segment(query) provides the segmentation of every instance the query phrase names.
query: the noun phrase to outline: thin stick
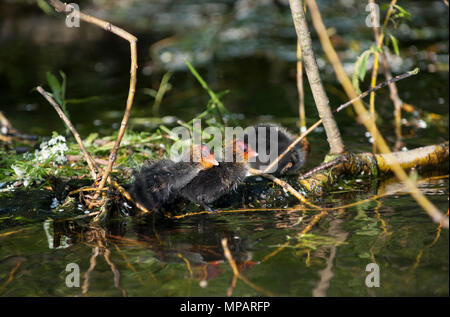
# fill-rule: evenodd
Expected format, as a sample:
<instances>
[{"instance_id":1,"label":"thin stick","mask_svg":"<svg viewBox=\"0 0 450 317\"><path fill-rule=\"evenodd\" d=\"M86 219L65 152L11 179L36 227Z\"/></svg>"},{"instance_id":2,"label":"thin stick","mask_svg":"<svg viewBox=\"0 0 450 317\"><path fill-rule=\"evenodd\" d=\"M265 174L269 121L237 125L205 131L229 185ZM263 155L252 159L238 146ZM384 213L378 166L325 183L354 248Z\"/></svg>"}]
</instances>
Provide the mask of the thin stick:
<instances>
[{"instance_id":1,"label":"thin stick","mask_svg":"<svg viewBox=\"0 0 450 317\"><path fill-rule=\"evenodd\" d=\"M390 17L393 11L393 8L397 0L392 0L388 10L382 27L381 34L378 32L378 28L374 26L374 31L376 43L378 50L381 50L383 43L385 34L385 30ZM377 50L374 55L374 65L372 70L371 81L371 87L375 87L377 79L379 64L379 60L380 54ZM371 115L372 125L375 126L375 93L371 91L370 98L370 102L369 109ZM374 140L373 145L373 152L376 153L376 146L375 137L377 136L372 136ZM375 17L375 10L372 10L371 14L374 19ZM369 0L369 3L375 4L374 0ZM398 137L398 130L397 135ZM397 110L397 104L396 107ZM396 120L397 123L397 117Z\"/></svg>"},{"instance_id":2,"label":"thin stick","mask_svg":"<svg viewBox=\"0 0 450 317\"><path fill-rule=\"evenodd\" d=\"M391 83L407 78L418 73L419 69L417 68L413 70L397 76L379 84L378 85L367 90L358 96L345 103L341 105L335 110L334 109L333 114L337 113L354 103L354 102L363 98L370 94L372 92L382 88L386 86ZM285 151L278 156L264 171L265 173L271 169L304 138L310 133L318 126L322 123L322 119L320 119L309 128L292 142Z\"/></svg>"},{"instance_id":3,"label":"thin stick","mask_svg":"<svg viewBox=\"0 0 450 317\"><path fill-rule=\"evenodd\" d=\"M372 126L370 119L370 115L365 108L361 101L358 99L353 104L356 112L363 123L372 136L376 136L377 147L381 152L386 154L389 159L389 163L392 164L392 169L397 178L405 184L413 198L417 201L432 219L437 223L442 222L444 227L448 228L449 223L449 219L440 212L420 191L412 180L411 180L395 158L390 155L391 152L386 142L379 132L376 126ZM343 87L350 99L355 99L357 96L352 84L346 73L338 56L329 38L319 10L314 0L306 0L311 14L313 23L322 45L323 49L327 56L336 74L339 81Z\"/></svg>"},{"instance_id":4,"label":"thin stick","mask_svg":"<svg viewBox=\"0 0 450 317\"><path fill-rule=\"evenodd\" d=\"M86 149L83 144L83 143L79 134L71 122L67 117L60 107L55 101L49 93L44 90L41 86L37 86L37 90L54 108L60 117L72 133L81 150L90 170L91 175L94 181L97 179L96 171L98 168L95 162L90 154Z\"/></svg>"},{"instance_id":5,"label":"thin stick","mask_svg":"<svg viewBox=\"0 0 450 317\"><path fill-rule=\"evenodd\" d=\"M303 68L302 55L300 45L300 44L297 40L297 87L299 98L299 111L300 127L300 131L301 133L307 130L306 124L305 101L303 82Z\"/></svg>"},{"instance_id":6,"label":"thin stick","mask_svg":"<svg viewBox=\"0 0 450 317\"><path fill-rule=\"evenodd\" d=\"M128 192L114 180L113 181L110 177L109 182L109 183L121 193L125 198L131 202L145 214L148 214L154 210L151 210L151 211L147 209L142 205L134 200Z\"/></svg>"},{"instance_id":7,"label":"thin stick","mask_svg":"<svg viewBox=\"0 0 450 317\"><path fill-rule=\"evenodd\" d=\"M57 12L68 14L75 10L79 15L79 18L84 21L98 26L128 41L130 44L131 66L130 71L130 82L128 95L125 112L121 124L115 144L110 154L108 164L103 174L98 187L98 191L94 196L93 200L90 205L89 208L93 205L93 201L97 199L108 178L108 177L112 170L113 165L116 159L118 150L126 128L129 119L134 98L137 78L137 50L136 46L137 38L133 35L126 31L105 21L76 10L74 7L70 6L68 11L68 5L58 0L49 0L50 4L55 8Z\"/></svg>"},{"instance_id":8,"label":"thin stick","mask_svg":"<svg viewBox=\"0 0 450 317\"><path fill-rule=\"evenodd\" d=\"M308 178L314 174L318 172L332 167L338 164L345 159L345 156L341 156L337 158L326 163L324 163L312 169L306 173L300 176L300 179L304 179Z\"/></svg>"},{"instance_id":9,"label":"thin stick","mask_svg":"<svg viewBox=\"0 0 450 317\"><path fill-rule=\"evenodd\" d=\"M259 170L251 168L249 168L250 173L254 174L255 175L259 175L271 180L272 181L282 187L303 203L307 205L316 209L321 210L322 208L313 204L306 200L306 198L295 190L291 185L284 181L270 174L267 174Z\"/></svg>"}]
</instances>

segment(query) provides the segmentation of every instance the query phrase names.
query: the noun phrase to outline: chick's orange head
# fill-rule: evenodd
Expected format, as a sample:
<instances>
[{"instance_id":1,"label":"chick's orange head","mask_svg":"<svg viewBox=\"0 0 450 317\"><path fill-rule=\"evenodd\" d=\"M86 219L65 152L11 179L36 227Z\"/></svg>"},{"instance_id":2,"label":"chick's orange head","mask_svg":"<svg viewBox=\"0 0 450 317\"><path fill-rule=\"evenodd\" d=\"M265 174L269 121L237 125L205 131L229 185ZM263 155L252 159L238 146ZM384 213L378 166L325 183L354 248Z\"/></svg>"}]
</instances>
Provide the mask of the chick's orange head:
<instances>
[{"instance_id":1,"label":"chick's orange head","mask_svg":"<svg viewBox=\"0 0 450 317\"><path fill-rule=\"evenodd\" d=\"M202 144L202 145L199 146L197 150L199 151L200 157L200 163L204 169L206 169L219 165L219 164L214 155L211 151L208 146Z\"/></svg>"},{"instance_id":2,"label":"chick's orange head","mask_svg":"<svg viewBox=\"0 0 450 317\"><path fill-rule=\"evenodd\" d=\"M249 158L258 156L258 153L251 148L250 146L241 141L236 141L234 144L234 151L238 157L241 157L245 160L243 161L247 161L250 159Z\"/></svg>"}]
</instances>

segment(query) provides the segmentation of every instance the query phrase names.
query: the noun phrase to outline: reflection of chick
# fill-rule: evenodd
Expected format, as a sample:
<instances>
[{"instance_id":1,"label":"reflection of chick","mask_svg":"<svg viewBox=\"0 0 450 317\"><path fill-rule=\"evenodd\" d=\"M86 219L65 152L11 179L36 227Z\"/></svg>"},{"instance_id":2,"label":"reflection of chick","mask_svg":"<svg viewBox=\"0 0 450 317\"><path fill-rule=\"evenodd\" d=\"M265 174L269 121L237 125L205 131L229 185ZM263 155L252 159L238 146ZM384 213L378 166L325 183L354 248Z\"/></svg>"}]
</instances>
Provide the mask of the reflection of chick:
<instances>
[{"instance_id":1,"label":"reflection of chick","mask_svg":"<svg viewBox=\"0 0 450 317\"><path fill-rule=\"evenodd\" d=\"M136 202L141 204L149 210L159 211L160 207L172 197L174 197L180 189L187 185L200 171L206 170L218 164L214 156L210 151L208 147L204 145L194 146L191 152L191 158L198 154L199 162L175 162L168 159L163 159L155 162L148 166L144 166L136 176L135 182L131 185L129 191L132 197Z\"/></svg>"},{"instance_id":2,"label":"reflection of chick","mask_svg":"<svg viewBox=\"0 0 450 317\"><path fill-rule=\"evenodd\" d=\"M207 204L216 200L229 191L236 189L237 185L244 179L248 171L247 162L249 158L259 155L249 147L243 141L236 141L232 143L233 162L220 162L219 165L207 170L202 171L185 187L181 191L181 196L190 200L191 201L200 205L208 211L213 211Z\"/></svg>"},{"instance_id":3,"label":"reflection of chick","mask_svg":"<svg viewBox=\"0 0 450 317\"><path fill-rule=\"evenodd\" d=\"M263 170L281 154L285 151L288 147L296 138L296 137L283 128L273 123L264 123L249 127L255 129L255 148L259 155L254 162L251 161L248 163L251 168ZM277 165L268 172L278 174L284 174L296 171L305 165L307 157L309 153L309 143L304 139L303 139L277 163ZM248 133L245 136L245 141L251 145L252 143ZM268 155L267 161L262 161L265 159L264 155ZM271 137L271 133L275 133L275 135Z\"/></svg>"}]
</instances>

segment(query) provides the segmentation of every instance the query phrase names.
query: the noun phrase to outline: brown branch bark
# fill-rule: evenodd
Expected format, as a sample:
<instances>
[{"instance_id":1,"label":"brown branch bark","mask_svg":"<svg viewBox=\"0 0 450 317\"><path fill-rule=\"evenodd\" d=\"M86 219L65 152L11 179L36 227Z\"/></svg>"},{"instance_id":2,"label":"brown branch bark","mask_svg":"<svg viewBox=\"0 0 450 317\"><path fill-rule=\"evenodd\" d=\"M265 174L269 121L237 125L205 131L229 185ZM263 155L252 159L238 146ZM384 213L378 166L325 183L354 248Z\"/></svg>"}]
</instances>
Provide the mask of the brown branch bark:
<instances>
[{"instance_id":1,"label":"brown branch bark","mask_svg":"<svg viewBox=\"0 0 450 317\"><path fill-rule=\"evenodd\" d=\"M86 149L78 132L57 103L53 99L48 92L46 92L41 86L37 86L37 90L53 107L56 111L60 117L65 123L72 133L82 152L85 159L87 163L92 177L95 181L97 178L97 174L98 168L95 162L90 154Z\"/></svg>"},{"instance_id":2,"label":"brown branch bark","mask_svg":"<svg viewBox=\"0 0 450 317\"><path fill-rule=\"evenodd\" d=\"M111 172L116 159L118 150L126 128L129 119L134 98L137 78L137 49L136 45L137 41L136 37L128 32L108 22L86 14L80 11L77 11L81 20L98 26L126 40L130 43L131 66L130 69L130 82L128 95L125 112L123 117L115 144L110 154L108 164L98 185L98 191L94 196L93 202L96 198L97 199ZM67 11L67 5L58 0L48 0L50 4L54 7L56 11L67 14L73 11ZM90 209L94 205L91 204Z\"/></svg>"},{"instance_id":3,"label":"brown branch bark","mask_svg":"<svg viewBox=\"0 0 450 317\"><path fill-rule=\"evenodd\" d=\"M329 101L319 75L319 69L312 48L312 43L303 9L302 0L289 0L293 20L297 34L298 40L300 44L305 69L320 118L323 120L324 127L326 132L331 154L339 154L345 151L344 145L337 125L335 121L331 110L329 106Z\"/></svg>"}]
</instances>

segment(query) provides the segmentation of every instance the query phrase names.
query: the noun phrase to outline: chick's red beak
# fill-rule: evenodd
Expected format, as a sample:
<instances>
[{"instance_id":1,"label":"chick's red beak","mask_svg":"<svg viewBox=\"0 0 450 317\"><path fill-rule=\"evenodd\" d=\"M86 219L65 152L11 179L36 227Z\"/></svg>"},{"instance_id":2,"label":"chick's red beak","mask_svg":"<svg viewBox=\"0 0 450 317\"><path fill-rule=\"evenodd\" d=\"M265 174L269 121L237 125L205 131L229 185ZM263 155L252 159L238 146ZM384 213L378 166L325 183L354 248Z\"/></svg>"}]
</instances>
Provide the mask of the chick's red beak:
<instances>
[{"instance_id":1,"label":"chick's red beak","mask_svg":"<svg viewBox=\"0 0 450 317\"><path fill-rule=\"evenodd\" d=\"M219 164L214 155L213 154L209 154L209 155L202 159L206 162L214 166L218 166Z\"/></svg>"},{"instance_id":2,"label":"chick's red beak","mask_svg":"<svg viewBox=\"0 0 450 317\"><path fill-rule=\"evenodd\" d=\"M253 157L257 157L258 155L258 153L249 147L248 149L247 156L249 158Z\"/></svg>"}]
</instances>

